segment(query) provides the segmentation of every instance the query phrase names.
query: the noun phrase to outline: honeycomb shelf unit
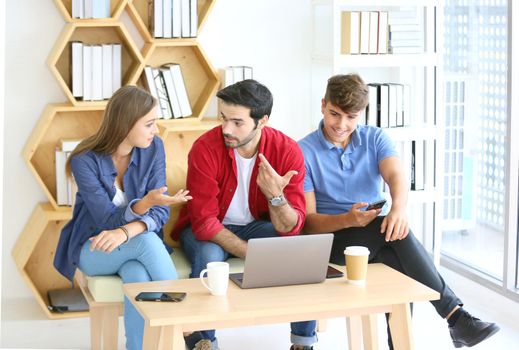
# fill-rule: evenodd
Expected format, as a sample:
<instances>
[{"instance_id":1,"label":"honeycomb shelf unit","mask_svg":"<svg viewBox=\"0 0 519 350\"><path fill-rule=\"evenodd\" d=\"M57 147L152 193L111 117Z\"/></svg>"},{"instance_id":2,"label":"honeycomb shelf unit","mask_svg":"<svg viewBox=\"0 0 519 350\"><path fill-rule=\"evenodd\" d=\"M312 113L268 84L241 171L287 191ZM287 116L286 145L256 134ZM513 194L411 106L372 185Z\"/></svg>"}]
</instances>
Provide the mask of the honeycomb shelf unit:
<instances>
[{"instance_id":1,"label":"honeycomb shelf unit","mask_svg":"<svg viewBox=\"0 0 519 350\"><path fill-rule=\"evenodd\" d=\"M88 317L88 311L80 312L71 312L59 313L53 312L48 309L49 302L47 292L53 289L67 288L71 287L71 283L64 277L59 274L53 267L53 261L58 240L61 229L71 217L72 213L70 209L66 210L57 211L48 203L38 203L35 208L14 247L12 253L13 258L18 269L23 278L27 283L39 304L44 312L49 318L54 319L81 317Z\"/></svg>"},{"instance_id":2,"label":"honeycomb shelf unit","mask_svg":"<svg viewBox=\"0 0 519 350\"><path fill-rule=\"evenodd\" d=\"M63 103L61 104L50 104L45 108L22 153L24 159L43 191L46 195L52 207L56 210L70 210L70 207L57 205L56 197L56 170L54 165L55 161L55 151L62 139L83 139L95 133L101 123L104 112L104 107L100 106L86 107L76 107L70 104Z\"/></svg>"},{"instance_id":3,"label":"honeycomb shelf unit","mask_svg":"<svg viewBox=\"0 0 519 350\"><path fill-rule=\"evenodd\" d=\"M49 56L47 62L58 83L71 103L77 106L106 106L107 100L97 101L83 101L78 99L72 95L71 58L71 42L82 42L85 44L112 44L117 43L121 44L122 85L135 84L132 78L136 77L138 72L142 71L143 67L143 59L140 51L132 40L129 33L122 23L109 20L103 21L75 22L66 24L59 38Z\"/></svg>"},{"instance_id":4,"label":"honeycomb shelf unit","mask_svg":"<svg viewBox=\"0 0 519 350\"><path fill-rule=\"evenodd\" d=\"M25 226L12 251L13 258L20 272L45 314L52 319L87 317L89 312L56 313L49 311L47 292L51 289L71 287L70 282L56 271L53 266L55 252L61 229L72 216L72 209L68 206L58 206L56 200L55 150L63 139L83 139L95 133L102 121L107 101L83 101L74 97L71 90L71 42L80 41L86 44L107 44L120 43L122 47L122 85L137 85L146 65L159 66L166 63L180 63L193 113L193 117L159 121L160 133L166 147L167 181L170 193L184 187L187 170L187 156L192 144L202 133L218 124L215 118L204 119L204 114L220 83L219 78L196 39L153 39L147 28L147 12L148 0L110 0L111 17L100 19L72 19L72 0L53 0L66 23L46 62L68 101L63 103L51 103L46 106L26 143L22 156L49 201L45 203L38 203ZM145 42L142 51L137 47L125 26L121 21L121 15L126 10ZM198 0L198 30L202 28L216 0ZM179 207L172 207L172 216L163 230L168 233L178 215ZM166 233L168 244L175 245Z\"/></svg>"},{"instance_id":5,"label":"honeycomb shelf unit","mask_svg":"<svg viewBox=\"0 0 519 350\"><path fill-rule=\"evenodd\" d=\"M56 6L62 15L66 22L74 22L76 21L97 23L101 21L114 20L118 19L130 0L110 0L110 11L111 17L107 18L95 19L77 19L72 17L72 0L54 0Z\"/></svg>"},{"instance_id":6,"label":"honeycomb shelf unit","mask_svg":"<svg viewBox=\"0 0 519 350\"><path fill-rule=\"evenodd\" d=\"M168 39L154 39L150 33L149 27L148 4L149 0L130 0L128 4L128 12L140 34L146 42L151 42L154 40L173 43L179 39L174 38ZM202 29L211 10L216 0L198 0L198 32Z\"/></svg>"}]
</instances>

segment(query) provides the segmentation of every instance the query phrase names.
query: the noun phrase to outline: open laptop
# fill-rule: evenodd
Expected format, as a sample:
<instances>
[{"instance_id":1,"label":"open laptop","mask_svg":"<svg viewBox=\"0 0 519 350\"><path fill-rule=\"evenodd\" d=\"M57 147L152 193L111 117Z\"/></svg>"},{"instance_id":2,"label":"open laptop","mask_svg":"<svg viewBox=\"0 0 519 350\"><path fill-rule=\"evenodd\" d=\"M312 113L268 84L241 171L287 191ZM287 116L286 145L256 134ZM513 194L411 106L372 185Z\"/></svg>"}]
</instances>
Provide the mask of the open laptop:
<instances>
[{"instance_id":1,"label":"open laptop","mask_svg":"<svg viewBox=\"0 0 519 350\"><path fill-rule=\"evenodd\" d=\"M247 254L245 260L244 273L230 274L230 279L243 289L252 288L318 283L325 280L333 241L333 234L320 234L318 235L302 235L294 236L251 239L248 241Z\"/></svg>"}]
</instances>

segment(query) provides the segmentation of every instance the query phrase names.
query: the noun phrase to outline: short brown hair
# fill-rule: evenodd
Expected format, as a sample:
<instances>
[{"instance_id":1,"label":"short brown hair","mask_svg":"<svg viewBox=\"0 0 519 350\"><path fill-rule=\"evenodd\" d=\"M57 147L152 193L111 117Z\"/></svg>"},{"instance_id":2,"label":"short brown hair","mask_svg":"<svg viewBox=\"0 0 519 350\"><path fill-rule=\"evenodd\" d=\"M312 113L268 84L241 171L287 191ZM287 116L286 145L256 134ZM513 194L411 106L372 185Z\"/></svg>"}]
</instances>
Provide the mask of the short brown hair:
<instances>
[{"instance_id":1,"label":"short brown hair","mask_svg":"<svg viewBox=\"0 0 519 350\"><path fill-rule=\"evenodd\" d=\"M360 76L356 74L349 74L347 75L336 75L329 78L324 99L326 102L330 102L340 108L343 112L350 113L358 112L366 108L368 104L368 88Z\"/></svg>"}]
</instances>

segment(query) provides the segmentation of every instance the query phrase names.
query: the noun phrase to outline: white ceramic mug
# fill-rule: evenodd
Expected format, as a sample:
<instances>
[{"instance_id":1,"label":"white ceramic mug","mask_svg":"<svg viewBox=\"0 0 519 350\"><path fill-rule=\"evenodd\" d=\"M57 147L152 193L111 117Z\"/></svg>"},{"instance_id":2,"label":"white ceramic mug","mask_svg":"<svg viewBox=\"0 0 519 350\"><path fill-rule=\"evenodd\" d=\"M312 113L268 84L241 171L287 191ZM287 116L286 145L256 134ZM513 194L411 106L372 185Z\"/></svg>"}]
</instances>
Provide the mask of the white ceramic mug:
<instances>
[{"instance_id":1,"label":"white ceramic mug","mask_svg":"<svg viewBox=\"0 0 519 350\"><path fill-rule=\"evenodd\" d=\"M228 287L229 275L229 264L226 262L211 262L207 264L207 268L201 271L199 276L202 283L211 293L213 295L219 296L226 295ZM205 273L207 273L208 279L208 284L205 283L204 278Z\"/></svg>"}]
</instances>

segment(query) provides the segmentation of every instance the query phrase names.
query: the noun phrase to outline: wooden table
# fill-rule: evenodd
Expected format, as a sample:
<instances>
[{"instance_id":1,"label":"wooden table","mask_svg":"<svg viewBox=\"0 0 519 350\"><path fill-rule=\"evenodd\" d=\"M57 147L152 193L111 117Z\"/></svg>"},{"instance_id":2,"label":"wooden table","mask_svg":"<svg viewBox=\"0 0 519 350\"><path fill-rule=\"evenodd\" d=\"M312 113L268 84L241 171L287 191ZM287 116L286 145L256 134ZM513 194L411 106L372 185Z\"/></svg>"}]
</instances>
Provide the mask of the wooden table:
<instances>
[{"instance_id":1,"label":"wooden table","mask_svg":"<svg viewBox=\"0 0 519 350\"><path fill-rule=\"evenodd\" d=\"M410 350L414 348L412 336L409 302L434 300L439 298L439 293L382 264L369 264L366 286L362 287L348 284L344 278L329 279L323 283L303 285L242 290L230 281L227 296L211 296L198 279L189 279L169 281L124 284L124 291L145 320L144 339L143 349L147 350L168 349L185 350L183 332L199 330L250 326L277 323L367 315L387 312L391 314L390 321L394 349ZM136 302L134 297L141 291L183 291L188 293L186 299L180 303Z\"/></svg>"}]
</instances>

